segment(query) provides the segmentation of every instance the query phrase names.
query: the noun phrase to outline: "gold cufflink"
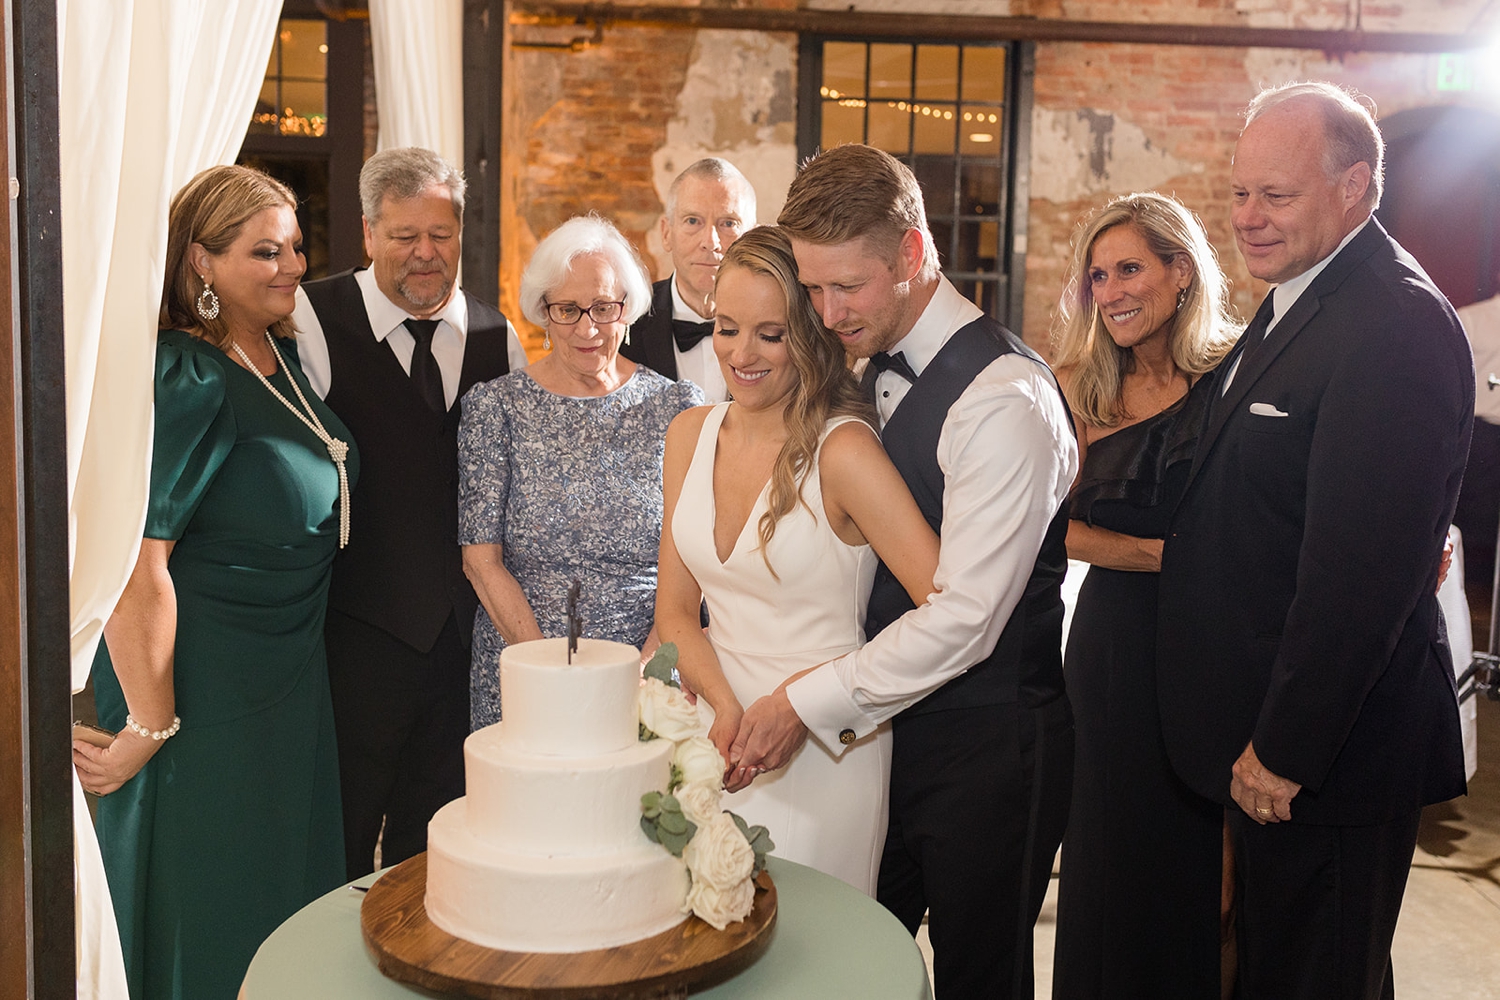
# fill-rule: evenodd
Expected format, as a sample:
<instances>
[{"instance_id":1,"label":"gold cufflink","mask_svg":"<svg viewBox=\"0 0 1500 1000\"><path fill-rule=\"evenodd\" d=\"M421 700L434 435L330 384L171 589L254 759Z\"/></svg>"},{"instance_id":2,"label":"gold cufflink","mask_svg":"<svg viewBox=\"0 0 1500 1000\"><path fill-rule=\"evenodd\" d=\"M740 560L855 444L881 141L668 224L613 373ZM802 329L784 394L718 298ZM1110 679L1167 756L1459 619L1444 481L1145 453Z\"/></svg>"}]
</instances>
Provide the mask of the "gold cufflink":
<instances>
[{"instance_id":1,"label":"gold cufflink","mask_svg":"<svg viewBox=\"0 0 1500 1000\"><path fill-rule=\"evenodd\" d=\"M851 729L846 728L841 731L839 735L839 741L844 745L849 745L856 741L856 733Z\"/></svg>"}]
</instances>

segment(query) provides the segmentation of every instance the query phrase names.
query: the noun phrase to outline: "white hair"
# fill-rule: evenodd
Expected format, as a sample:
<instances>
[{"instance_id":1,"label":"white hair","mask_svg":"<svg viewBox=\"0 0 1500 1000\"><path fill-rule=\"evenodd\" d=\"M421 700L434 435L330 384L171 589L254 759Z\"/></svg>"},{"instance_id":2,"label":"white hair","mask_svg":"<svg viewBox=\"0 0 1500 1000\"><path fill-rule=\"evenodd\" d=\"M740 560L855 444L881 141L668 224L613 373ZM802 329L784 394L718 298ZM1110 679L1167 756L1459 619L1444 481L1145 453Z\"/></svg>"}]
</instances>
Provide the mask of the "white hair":
<instances>
[{"instance_id":1,"label":"white hair","mask_svg":"<svg viewBox=\"0 0 1500 1000\"><path fill-rule=\"evenodd\" d=\"M623 290L624 310L621 318L628 324L634 323L649 310L651 302L651 285L646 271L635 249L608 220L592 213L585 216L575 216L548 234L537 246L521 278L520 301L524 318L539 326L547 324L546 306L547 296L567 279L576 258L591 255L602 256L610 266Z\"/></svg>"},{"instance_id":2,"label":"white hair","mask_svg":"<svg viewBox=\"0 0 1500 1000\"><path fill-rule=\"evenodd\" d=\"M716 183L737 192L738 207L741 211L741 221L747 226L753 226L756 221L757 207L755 189L745 176L729 161L718 157L707 157L694 162L679 174L670 185L665 203L666 215L669 220L676 220L677 201L682 184L690 178Z\"/></svg>"}]
</instances>

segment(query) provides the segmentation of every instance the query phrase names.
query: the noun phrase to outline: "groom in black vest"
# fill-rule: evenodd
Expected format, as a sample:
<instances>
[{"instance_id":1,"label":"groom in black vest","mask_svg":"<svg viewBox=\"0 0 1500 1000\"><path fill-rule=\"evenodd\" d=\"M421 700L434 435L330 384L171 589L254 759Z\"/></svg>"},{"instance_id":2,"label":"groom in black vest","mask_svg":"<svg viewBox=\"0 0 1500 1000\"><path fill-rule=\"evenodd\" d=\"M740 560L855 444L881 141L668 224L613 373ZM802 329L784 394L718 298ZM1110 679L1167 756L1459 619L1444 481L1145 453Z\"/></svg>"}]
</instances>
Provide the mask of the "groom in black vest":
<instances>
[{"instance_id":1,"label":"groom in black vest","mask_svg":"<svg viewBox=\"0 0 1500 1000\"><path fill-rule=\"evenodd\" d=\"M809 732L834 753L893 719L889 822L877 896L915 934L927 912L940 997L1033 997L1032 934L1068 815L1074 735L1061 669L1062 579L1066 569L1064 500L1077 469L1077 451L1066 404L1047 365L1005 328L984 315L940 274L918 184L906 165L869 146L845 144L807 163L793 183L778 222L791 236L800 276L823 320L853 358L871 358L863 380L877 408L885 447L941 541L934 595L918 609L884 565L877 572L866 620L867 646L792 679L747 710L730 755L738 768L780 768Z\"/></svg>"},{"instance_id":2,"label":"groom in black vest","mask_svg":"<svg viewBox=\"0 0 1500 1000\"><path fill-rule=\"evenodd\" d=\"M365 247L372 266L304 285L295 314L300 355L310 382L350 429L359 445L363 470L354 494L350 544L335 557L325 633L340 765L347 871L351 879L370 872L383 825L382 864L391 865L426 850L426 823L440 806L464 793L462 746L469 731L469 643L477 598L463 573L456 537L458 400L473 386L524 365L526 357L505 317L456 286L465 182L461 173L432 151L413 147L381 151L365 163L360 179Z\"/></svg>"}]
</instances>

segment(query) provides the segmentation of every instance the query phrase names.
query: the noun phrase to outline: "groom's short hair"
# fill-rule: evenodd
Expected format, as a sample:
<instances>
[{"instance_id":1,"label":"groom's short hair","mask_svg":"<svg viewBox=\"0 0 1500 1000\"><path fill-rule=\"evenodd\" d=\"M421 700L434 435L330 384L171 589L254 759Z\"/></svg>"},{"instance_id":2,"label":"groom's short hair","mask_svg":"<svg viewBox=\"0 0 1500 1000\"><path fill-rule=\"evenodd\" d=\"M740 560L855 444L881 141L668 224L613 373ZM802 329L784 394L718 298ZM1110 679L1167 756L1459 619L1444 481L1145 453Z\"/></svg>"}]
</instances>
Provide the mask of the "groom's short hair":
<instances>
[{"instance_id":1,"label":"groom's short hair","mask_svg":"<svg viewBox=\"0 0 1500 1000\"><path fill-rule=\"evenodd\" d=\"M877 253L894 260L905 232L914 228L922 234L924 247L922 272L934 276L940 267L927 223L921 189L911 169L887 153L864 144L844 144L825 151L805 161L791 185L777 223L794 239L816 244L839 244L865 237Z\"/></svg>"}]
</instances>

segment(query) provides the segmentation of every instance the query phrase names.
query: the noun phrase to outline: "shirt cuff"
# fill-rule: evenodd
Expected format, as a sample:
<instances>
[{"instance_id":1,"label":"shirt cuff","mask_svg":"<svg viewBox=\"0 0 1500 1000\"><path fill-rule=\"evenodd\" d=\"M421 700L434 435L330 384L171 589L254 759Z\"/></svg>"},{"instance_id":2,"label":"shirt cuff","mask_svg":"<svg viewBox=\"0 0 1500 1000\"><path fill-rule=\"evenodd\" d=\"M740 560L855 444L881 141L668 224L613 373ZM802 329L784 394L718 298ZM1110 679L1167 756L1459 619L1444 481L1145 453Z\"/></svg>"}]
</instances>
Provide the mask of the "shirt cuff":
<instances>
[{"instance_id":1,"label":"shirt cuff","mask_svg":"<svg viewBox=\"0 0 1500 1000\"><path fill-rule=\"evenodd\" d=\"M866 716L840 681L834 667L838 660L829 662L787 686L785 690L792 707L812 735L836 757L841 756L848 745L874 731L878 724Z\"/></svg>"}]
</instances>

